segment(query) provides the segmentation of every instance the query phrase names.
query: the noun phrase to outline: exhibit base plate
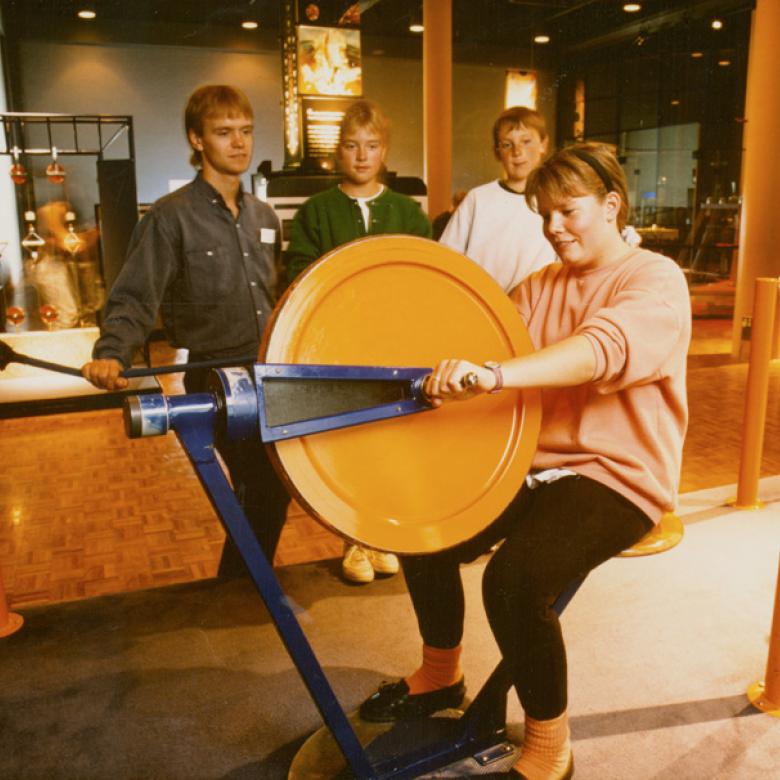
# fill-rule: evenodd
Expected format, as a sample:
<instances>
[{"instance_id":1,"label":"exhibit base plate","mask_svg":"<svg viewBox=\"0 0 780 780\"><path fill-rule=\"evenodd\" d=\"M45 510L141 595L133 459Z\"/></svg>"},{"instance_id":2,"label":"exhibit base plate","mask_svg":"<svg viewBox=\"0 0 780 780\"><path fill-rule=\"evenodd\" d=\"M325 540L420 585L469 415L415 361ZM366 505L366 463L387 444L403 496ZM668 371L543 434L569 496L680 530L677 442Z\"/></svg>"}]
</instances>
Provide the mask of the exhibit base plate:
<instances>
[{"instance_id":1,"label":"exhibit base plate","mask_svg":"<svg viewBox=\"0 0 780 780\"><path fill-rule=\"evenodd\" d=\"M349 714L348 719L373 766L393 764L395 758L400 763L411 753L424 754L427 746L440 745L458 731L458 720L463 713L459 710L444 710L435 717L392 724L369 723L360 719L357 711ZM311 735L303 744L293 760L288 773L288 780L346 780L353 777L337 744L328 728L323 726ZM434 771L416 775L420 778L450 778L475 776L508 770L516 759L516 747L500 738L475 752Z\"/></svg>"},{"instance_id":2,"label":"exhibit base plate","mask_svg":"<svg viewBox=\"0 0 780 780\"><path fill-rule=\"evenodd\" d=\"M293 760L288 775L288 780L332 780L344 771L346 766L344 757L335 741L329 728L322 726L305 741ZM361 745L368 746L376 737L389 730L393 724L385 724L369 723L361 720L357 711L348 715L349 722L356 734Z\"/></svg>"}]
</instances>

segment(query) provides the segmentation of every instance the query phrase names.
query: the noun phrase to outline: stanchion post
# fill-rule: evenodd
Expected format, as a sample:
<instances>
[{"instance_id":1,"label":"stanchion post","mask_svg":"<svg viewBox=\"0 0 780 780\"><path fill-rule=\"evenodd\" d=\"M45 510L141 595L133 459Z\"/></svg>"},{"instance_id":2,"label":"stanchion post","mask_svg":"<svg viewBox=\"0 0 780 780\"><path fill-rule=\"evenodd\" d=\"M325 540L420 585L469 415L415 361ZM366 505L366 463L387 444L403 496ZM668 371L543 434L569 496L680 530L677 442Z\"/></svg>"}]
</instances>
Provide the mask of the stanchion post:
<instances>
[{"instance_id":1,"label":"stanchion post","mask_svg":"<svg viewBox=\"0 0 780 780\"><path fill-rule=\"evenodd\" d=\"M11 635L21 628L23 621L22 616L9 611L2 576L2 572L0 569L0 638Z\"/></svg>"},{"instance_id":2,"label":"stanchion post","mask_svg":"<svg viewBox=\"0 0 780 780\"><path fill-rule=\"evenodd\" d=\"M758 497L758 489L762 456L769 384L769 366L773 351L774 330L778 293L778 280L774 278L757 278L755 284L750 356L746 389L742 447L736 500L734 505L741 509L756 509L761 507Z\"/></svg>"},{"instance_id":3,"label":"stanchion post","mask_svg":"<svg viewBox=\"0 0 780 780\"><path fill-rule=\"evenodd\" d=\"M772 359L780 359L780 315L777 314L777 311L780 311L780 279L778 279L777 293L778 295L777 309L775 319L772 340Z\"/></svg>"},{"instance_id":4,"label":"stanchion post","mask_svg":"<svg viewBox=\"0 0 780 780\"><path fill-rule=\"evenodd\" d=\"M775 717L780 717L780 566L779 564L772 625L770 634L769 651L765 679L750 686L748 690L748 698L755 707Z\"/></svg>"}]
</instances>

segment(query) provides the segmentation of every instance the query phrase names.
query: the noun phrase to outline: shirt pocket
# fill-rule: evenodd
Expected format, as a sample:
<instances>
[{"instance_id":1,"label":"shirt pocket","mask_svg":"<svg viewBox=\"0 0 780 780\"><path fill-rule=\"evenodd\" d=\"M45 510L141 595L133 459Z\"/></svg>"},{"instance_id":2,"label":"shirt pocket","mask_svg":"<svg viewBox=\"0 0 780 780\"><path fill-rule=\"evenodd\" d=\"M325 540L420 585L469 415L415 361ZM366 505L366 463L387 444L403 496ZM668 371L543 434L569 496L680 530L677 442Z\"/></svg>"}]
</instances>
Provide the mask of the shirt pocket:
<instances>
[{"instance_id":1,"label":"shirt pocket","mask_svg":"<svg viewBox=\"0 0 780 780\"><path fill-rule=\"evenodd\" d=\"M191 300L214 303L229 295L235 286L237 274L235 270L231 268L228 254L223 247L196 249L185 252L185 286L187 295Z\"/></svg>"}]
</instances>

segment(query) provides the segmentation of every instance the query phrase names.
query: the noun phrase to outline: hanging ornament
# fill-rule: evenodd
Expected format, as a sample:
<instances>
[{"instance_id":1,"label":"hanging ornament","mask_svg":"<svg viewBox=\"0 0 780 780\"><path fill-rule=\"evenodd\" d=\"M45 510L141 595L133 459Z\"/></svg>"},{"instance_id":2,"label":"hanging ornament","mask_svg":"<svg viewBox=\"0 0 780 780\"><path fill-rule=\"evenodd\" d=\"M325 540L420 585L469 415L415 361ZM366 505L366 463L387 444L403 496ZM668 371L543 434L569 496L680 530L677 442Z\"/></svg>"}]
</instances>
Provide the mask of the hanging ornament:
<instances>
[{"instance_id":1,"label":"hanging ornament","mask_svg":"<svg viewBox=\"0 0 780 780\"><path fill-rule=\"evenodd\" d=\"M6 310L6 320L18 330L20 324L25 320L25 310L18 306L9 306Z\"/></svg>"},{"instance_id":2,"label":"hanging ornament","mask_svg":"<svg viewBox=\"0 0 780 780\"><path fill-rule=\"evenodd\" d=\"M63 240L63 244L66 250L73 256L82 248L84 241L75 233L74 224L76 217L75 213L71 211L68 211L65 216L68 231Z\"/></svg>"},{"instance_id":3,"label":"hanging ornament","mask_svg":"<svg viewBox=\"0 0 780 780\"><path fill-rule=\"evenodd\" d=\"M52 162L47 167L45 173L49 180L54 184L61 184L64 182L66 174L64 167L57 160L58 151L56 147L52 147Z\"/></svg>"},{"instance_id":4,"label":"hanging ornament","mask_svg":"<svg viewBox=\"0 0 780 780\"><path fill-rule=\"evenodd\" d=\"M16 146L11 149L14 161L11 167L10 172L11 177L15 184L19 185L23 184L27 181L28 175L27 171L23 165L19 161L19 155L21 150Z\"/></svg>"},{"instance_id":5,"label":"hanging ornament","mask_svg":"<svg viewBox=\"0 0 780 780\"><path fill-rule=\"evenodd\" d=\"M35 222L36 216L34 211L26 211L24 217L27 222L28 232L21 242L22 246L29 251L33 260L37 260L38 254L38 249L46 243L35 231Z\"/></svg>"},{"instance_id":6,"label":"hanging ornament","mask_svg":"<svg viewBox=\"0 0 780 780\"><path fill-rule=\"evenodd\" d=\"M45 304L39 307L39 314L41 319L44 323L48 330L52 330L59 316L57 308L53 305L49 304Z\"/></svg>"}]
</instances>

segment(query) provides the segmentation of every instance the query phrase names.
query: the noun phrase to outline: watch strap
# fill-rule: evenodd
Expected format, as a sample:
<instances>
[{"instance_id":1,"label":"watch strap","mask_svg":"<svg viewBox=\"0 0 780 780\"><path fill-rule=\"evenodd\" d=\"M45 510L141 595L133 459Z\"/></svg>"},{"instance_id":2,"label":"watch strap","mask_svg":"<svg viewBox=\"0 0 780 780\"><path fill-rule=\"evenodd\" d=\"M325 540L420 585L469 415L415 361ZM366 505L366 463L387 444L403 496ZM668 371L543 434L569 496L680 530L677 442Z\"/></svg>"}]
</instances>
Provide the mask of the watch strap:
<instances>
[{"instance_id":1,"label":"watch strap","mask_svg":"<svg viewBox=\"0 0 780 780\"><path fill-rule=\"evenodd\" d=\"M484 367L488 368L493 372L496 382L494 388L487 392L494 394L500 392L504 385L504 379L502 370L500 364L494 361L488 361L484 363Z\"/></svg>"}]
</instances>

